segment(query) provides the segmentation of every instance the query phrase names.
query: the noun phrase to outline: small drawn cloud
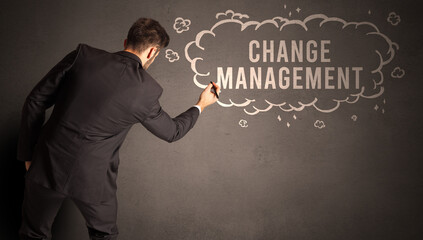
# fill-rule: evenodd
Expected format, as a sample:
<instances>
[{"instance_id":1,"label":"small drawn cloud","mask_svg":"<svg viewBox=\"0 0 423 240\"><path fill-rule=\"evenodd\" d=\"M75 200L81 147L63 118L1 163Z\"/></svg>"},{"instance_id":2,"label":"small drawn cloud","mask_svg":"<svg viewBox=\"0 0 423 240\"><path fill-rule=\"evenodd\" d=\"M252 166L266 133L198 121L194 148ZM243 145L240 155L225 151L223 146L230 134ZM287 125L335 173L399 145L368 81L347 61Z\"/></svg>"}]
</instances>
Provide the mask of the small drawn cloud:
<instances>
[{"instance_id":1,"label":"small drawn cloud","mask_svg":"<svg viewBox=\"0 0 423 240\"><path fill-rule=\"evenodd\" d=\"M242 118L239 122L239 125L243 128L249 127L248 126L247 121L243 119Z\"/></svg>"},{"instance_id":2,"label":"small drawn cloud","mask_svg":"<svg viewBox=\"0 0 423 240\"><path fill-rule=\"evenodd\" d=\"M396 12L391 12L388 17L387 20L389 22L394 26L397 26L400 22L401 21L400 16L395 13Z\"/></svg>"},{"instance_id":3,"label":"small drawn cloud","mask_svg":"<svg viewBox=\"0 0 423 240\"><path fill-rule=\"evenodd\" d=\"M314 127L321 129L325 127L325 126L324 122L320 120L316 120L314 124Z\"/></svg>"},{"instance_id":4,"label":"small drawn cloud","mask_svg":"<svg viewBox=\"0 0 423 240\"><path fill-rule=\"evenodd\" d=\"M177 33L181 33L185 31L188 31L189 29L190 23L191 25L191 20L187 19L184 19L180 17L176 18L173 26L174 30L176 30Z\"/></svg>"},{"instance_id":5,"label":"small drawn cloud","mask_svg":"<svg viewBox=\"0 0 423 240\"><path fill-rule=\"evenodd\" d=\"M399 67L395 67L391 73L391 77L396 78L402 78L405 74L405 70L404 70Z\"/></svg>"},{"instance_id":6,"label":"small drawn cloud","mask_svg":"<svg viewBox=\"0 0 423 240\"><path fill-rule=\"evenodd\" d=\"M171 49L167 49L165 53L166 53L166 56L165 56L169 61L170 62L178 61L179 60L179 56L177 52L176 52Z\"/></svg>"},{"instance_id":7,"label":"small drawn cloud","mask_svg":"<svg viewBox=\"0 0 423 240\"><path fill-rule=\"evenodd\" d=\"M356 115L352 115L351 118L353 121L356 121L358 117Z\"/></svg>"}]
</instances>

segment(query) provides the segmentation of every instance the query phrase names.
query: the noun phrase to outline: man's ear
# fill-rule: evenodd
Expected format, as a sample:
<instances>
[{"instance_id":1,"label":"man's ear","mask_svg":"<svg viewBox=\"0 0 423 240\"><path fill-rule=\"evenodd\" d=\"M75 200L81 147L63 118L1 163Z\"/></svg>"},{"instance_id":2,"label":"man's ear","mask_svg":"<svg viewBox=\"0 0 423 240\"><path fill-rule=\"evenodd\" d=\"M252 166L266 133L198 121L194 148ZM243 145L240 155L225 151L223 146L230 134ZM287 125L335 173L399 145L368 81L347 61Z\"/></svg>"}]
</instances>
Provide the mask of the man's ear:
<instances>
[{"instance_id":1,"label":"man's ear","mask_svg":"<svg viewBox=\"0 0 423 240\"><path fill-rule=\"evenodd\" d=\"M127 39L125 39L124 42L124 47L126 50L127 43Z\"/></svg>"},{"instance_id":2,"label":"man's ear","mask_svg":"<svg viewBox=\"0 0 423 240\"><path fill-rule=\"evenodd\" d=\"M157 51L157 48L154 47L150 47L149 52L147 56L147 59L151 58L150 57L154 56L154 52Z\"/></svg>"}]
</instances>

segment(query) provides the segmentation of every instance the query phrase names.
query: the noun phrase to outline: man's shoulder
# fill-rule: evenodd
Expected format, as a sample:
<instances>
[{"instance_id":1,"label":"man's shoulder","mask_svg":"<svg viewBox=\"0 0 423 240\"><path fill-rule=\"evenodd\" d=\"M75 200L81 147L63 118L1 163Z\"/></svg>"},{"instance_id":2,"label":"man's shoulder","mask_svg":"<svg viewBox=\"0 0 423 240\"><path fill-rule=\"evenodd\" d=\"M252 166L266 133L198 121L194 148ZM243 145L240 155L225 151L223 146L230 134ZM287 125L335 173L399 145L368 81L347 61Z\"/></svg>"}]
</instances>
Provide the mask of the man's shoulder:
<instances>
[{"instance_id":1,"label":"man's shoulder","mask_svg":"<svg viewBox=\"0 0 423 240\"><path fill-rule=\"evenodd\" d=\"M156 97L160 97L163 91L163 89L159 83L144 69L138 64L134 64L136 61L124 61L130 66L134 68L134 71L129 71L127 72L137 75L132 78L138 78L139 86L148 91L148 95L156 95ZM112 58L126 59L126 58L117 54L89 45L85 43L79 43L77 47L78 52L80 52L87 57L90 58L97 55L97 56L101 55L105 56L106 55Z\"/></svg>"},{"instance_id":2,"label":"man's shoulder","mask_svg":"<svg viewBox=\"0 0 423 240\"><path fill-rule=\"evenodd\" d=\"M77 49L79 49L89 51L105 53L111 53L107 51L99 48L94 47L85 43L79 43L77 47Z\"/></svg>"},{"instance_id":3,"label":"man's shoulder","mask_svg":"<svg viewBox=\"0 0 423 240\"><path fill-rule=\"evenodd\" d=\"M94 47L85 43L79 43L77 46L76 50L79 54L77 55L81 55L88 56L103 55L103 56L107 55L112 57L114 54L110 52L100 48Z\"/></svg>"},{"instance_id":4,"label":"man's shoulder","mask_svg":"<svg viewBox=\"0 0 423 240\"><path fill-rule=\"evenodd\" d=\"M163 89L159 83L159 82L154 79L148 72L141 68L139 69L140 79L141 84L147 87L151 93L151 94L156 94L158 99L161 95L163 91Z\"/></svg>"}]
</instances>

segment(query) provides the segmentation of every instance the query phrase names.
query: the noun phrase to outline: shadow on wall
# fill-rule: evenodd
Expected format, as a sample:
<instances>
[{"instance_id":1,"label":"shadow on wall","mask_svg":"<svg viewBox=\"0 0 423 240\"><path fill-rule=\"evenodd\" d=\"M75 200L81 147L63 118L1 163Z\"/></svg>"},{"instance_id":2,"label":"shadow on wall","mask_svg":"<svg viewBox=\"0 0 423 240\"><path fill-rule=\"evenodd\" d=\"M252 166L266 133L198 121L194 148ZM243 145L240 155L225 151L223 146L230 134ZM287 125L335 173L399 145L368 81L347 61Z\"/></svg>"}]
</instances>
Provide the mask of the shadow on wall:
<instances>
[{"instance_id":1,"label":"shadow on wall","mask_svg":"<svg viewBox=\"0 0 423 240\"><path fill-rule=\"evenodd\" d=\"M0 232L1 239L18 239L18 231L21 220L21 207L23 198L24 180L25 168L23 163L16 160L16 154L18 134L19 129L17 125L10 123L1 127L3 133L0 141L0 152L1 156L0 165L0 185L1 189L0 208L0 227L1 234Z\"/></svg>"},{"instance_id":2,"label":"shadow on wall","mask_svg":"<svg viewBox=\"0 0 423 240\"><path fill-rule=\"evenodd\" d=\"M13 240L18 239L18 231L21 224L21 211L25 182L25 168L24 163L16 159L17 143L19 130L19 126L20 116L19 117L19 121L1 126L2 132L2 136L0 140L0 152L1 156L0 165L0 185L1 189L0 200L0 239L9 240ZM72 210L70 202L66 200L59 211L53 224L52 229L53 236L58 235L66 235L68 232L66 228L69 221L68 219L71 214L68 212Z\"/></svg>"}]
</instances>

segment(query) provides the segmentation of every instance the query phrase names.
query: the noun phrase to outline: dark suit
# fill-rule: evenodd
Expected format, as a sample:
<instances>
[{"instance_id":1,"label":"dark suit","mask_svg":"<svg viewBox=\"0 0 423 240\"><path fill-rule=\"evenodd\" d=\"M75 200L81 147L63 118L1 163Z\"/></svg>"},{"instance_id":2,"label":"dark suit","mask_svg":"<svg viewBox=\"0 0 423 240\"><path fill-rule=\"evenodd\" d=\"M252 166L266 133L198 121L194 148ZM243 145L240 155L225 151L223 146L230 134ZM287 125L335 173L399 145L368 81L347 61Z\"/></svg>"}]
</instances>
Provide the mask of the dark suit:
<instances>
[{"instance_id":1,"label":"dark suit","mask_svg":"<svg viewBox=\"0 0 423 240\"><path fill-rule=\"evenodd\" d=\"M17 159L23 161L33 161L25 179L89 204L98 204L114 198L116 193L116 183L119 161L119 149L132 125L139 122L156 136L168 142L173 142L183 137L194 125L199 115L199 110L194 106L172 119L160 106L159 99L163 90L160 86L142 67L140 59L134 54L124 51L112 53L91 47L85 44L79 44L76 49L68 54L55 66L46 75L34 88L26 99L22 112L22 118L18 144ZM54 109L48 121L43 125L46 109L54 105Z\"/></svg>"}]
</instances>

